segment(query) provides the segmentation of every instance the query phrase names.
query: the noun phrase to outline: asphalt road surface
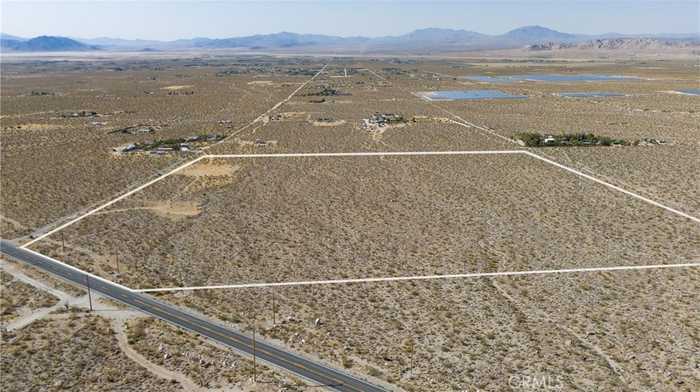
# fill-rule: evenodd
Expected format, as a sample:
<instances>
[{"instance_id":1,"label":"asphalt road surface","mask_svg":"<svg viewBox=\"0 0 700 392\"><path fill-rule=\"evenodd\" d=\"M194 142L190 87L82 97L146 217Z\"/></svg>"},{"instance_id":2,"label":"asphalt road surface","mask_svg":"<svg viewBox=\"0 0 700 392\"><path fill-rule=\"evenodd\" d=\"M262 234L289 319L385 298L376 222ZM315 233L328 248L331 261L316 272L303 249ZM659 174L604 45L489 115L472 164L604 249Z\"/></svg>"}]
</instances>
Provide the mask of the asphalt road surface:
<instances>
[{"instance_id":1,"label":"asphalt road surface","mask_svg":"<svg viewBox=\"0 0 700 392\"><path fill-rule=\"evenodd\" d=\"M5 240L0 240L0 252L10 257L39 268L45 271L83 286L89 285L91 289L111 298L184 329L194 332L244 353L253 355L253 338L230 329L201 317L188 313L172 305L157 301L147 295L136 293L123 286L90 276L83 272L44 256L19 247ZM255 355L259 359L289 371L328 389L339 391L384 391L384 389L340 371L332 369L256 339L255 346Z\"/></svg>"}]
</instances>

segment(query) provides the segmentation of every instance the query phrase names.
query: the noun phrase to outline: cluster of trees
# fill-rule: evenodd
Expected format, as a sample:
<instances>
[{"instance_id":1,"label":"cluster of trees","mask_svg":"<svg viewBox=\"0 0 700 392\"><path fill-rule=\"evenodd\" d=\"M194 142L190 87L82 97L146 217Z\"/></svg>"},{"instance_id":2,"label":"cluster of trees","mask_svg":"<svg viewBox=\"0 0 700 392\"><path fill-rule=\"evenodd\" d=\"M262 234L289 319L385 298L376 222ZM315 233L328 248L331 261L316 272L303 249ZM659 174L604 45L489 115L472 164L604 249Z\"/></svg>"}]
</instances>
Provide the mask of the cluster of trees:
<instances>
[{"instance_id":1,"label":"cluster of trees","mask_svg":"<svg viewBox=\"0 0 700 392\"><path fill-rule=\"evenodd\" d=\"M320 91L319 91L303 94L303 96L347 96L351 95L351 94L339 91L339 90L325 86L324 85Z\"/></svg>"},{"instance_id":2,"label":"cluster of trees","mask_svg":"<svg viewBox=\"0 0 700 392\"><path fill-rule=\"evenodd\" d=\"M623 145L628 145L629 143L622 139L616 139L605 136L599 136L592 133L579 133L556 135L543 135L538 133L528 132L524 132L515 134L515 139L521 141L525 146L532 147L555 146L600 146Z\"/></svg>"}]
</instances>

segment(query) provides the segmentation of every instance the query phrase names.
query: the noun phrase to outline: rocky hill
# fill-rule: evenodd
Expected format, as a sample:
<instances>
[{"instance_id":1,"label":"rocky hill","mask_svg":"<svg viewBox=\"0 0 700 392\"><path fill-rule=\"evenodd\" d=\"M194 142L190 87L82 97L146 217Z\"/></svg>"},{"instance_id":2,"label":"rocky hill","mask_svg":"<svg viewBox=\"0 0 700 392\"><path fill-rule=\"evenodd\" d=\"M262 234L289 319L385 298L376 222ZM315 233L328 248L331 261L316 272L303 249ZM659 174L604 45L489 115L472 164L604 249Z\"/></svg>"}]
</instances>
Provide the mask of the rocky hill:
<instances>
[{"instance_id":1,"label":"rocky hill","mask_svg":"<svg viewBox=\"0 0 700 392\"><path fill-rule=\"evenodd\" d=\"M568 42L548 42L529 45L528 49L534 51L547 51L572 49L591 50L638 50L659 49L700 47L700 40L696 39L672 39L650 38L606 38L590 40L576 43Z\"/></svg>"},{"instance_id":2,"label":"rocky hill","mask_svg":"<svg viewBox=\"0 0 700 392\"><path fill-rule=\"evenodd\" d=\"M498 49L529 49L535 51L557 50L574 48L587 49L646 49L696 46L700 40L697 34L653 36L628 36L612 33L596 36L566 33L540 26L524 26L495 36L461 29L427 28L396 36L372 37L344 37L314 34L301 34L286 32L216 39L205 38L180 39L171 41L133 40L104 37L92 39L75 39L51 36L42 36L27 40L7 35L0 36L0 44L3 51L82 51L99 49L128 51L148 49L153 50L224 49L235 49L269 51L303 51L380 53L403 52L412 53L468 51Z\"/></svg>"},{"instance_id":3,"label":"rocky hill","mask_svg":"<svg viewBox=\"0 0 700 392\"><path fill-rule=\"evenodd\" d=\"M42 36L26 40L21 40L4 37L0 39L0 48L4 51L27 51L34 52L57 51L80 51L97 50L97 47L85 44L69 38L52 36Z\"/></svg>"}]
</instances>

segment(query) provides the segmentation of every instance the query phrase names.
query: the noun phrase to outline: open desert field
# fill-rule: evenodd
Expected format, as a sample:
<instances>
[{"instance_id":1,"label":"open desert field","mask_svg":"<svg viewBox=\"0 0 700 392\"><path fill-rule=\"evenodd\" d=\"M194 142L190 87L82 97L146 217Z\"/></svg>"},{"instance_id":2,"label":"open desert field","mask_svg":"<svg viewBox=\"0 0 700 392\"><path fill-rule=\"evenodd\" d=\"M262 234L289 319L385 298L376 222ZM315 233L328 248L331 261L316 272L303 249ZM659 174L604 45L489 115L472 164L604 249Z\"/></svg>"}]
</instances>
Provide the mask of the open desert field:
<instances>
[{"instance_id":1,"label":"open desert field","mask_svg":"<svg viewBox=\"0 0 700 392\"><path fill-rule=\"evenodd\" d=\"M29 285L16 279L12 275L0 270L0 288L3 292L3 296L0 300L0 325L5 325L16 319L37 309L51 307L57 303L58 299L52 296L48 293L36 290Z\"/></svg>"},{"instance_id":2,"label":"open desert field","mask_svg":"<svg viewBox=\"0 0 700 392\"><path fill-rule=\"evenodd\" d=\"M700 342L698 267L564 273L254 287L210 288L215 286L591 268L663 266L700 262L700 203L699 97L670 91L697 87L697 67L688 61L465 58L461 59L241 56L225 57L2 64L2 236L23 243L76 217L81 219L31 243L29 248L130 289L193 288L148 294L162 301L211 318L232 329L249 333L253 330L278 345L392 390L415 391L509 390L537 376L562 390L698 390L697 353ZM106 350L125 339L143 360L195 388L231 388L235 390L305 390L304 382L277 369L261 368L257 374L268 383L251 383L251 362L195 335L185 334L157 319L139 318L112 325L94 316L72 321L117 334L80 337ZM515 140L523 131L549 135L588 133L626 141L618 146L525 147ZM517 99L428 100L435 91L488 89L514 95ZM498 80L506 75L625 75L625 80ZM464 155L267 156L273 154L471 151ZM4 313L54 304L33 294L3 302ZM194 135L216 135L170 151L153 141L182 140ZM547 158L605 182L607 186L523 153ZM66 320L51 320L20 329L30 335L41 332L26 328L52 328ZM620 96L565 97L558 94L604 91ZM98 379L96 383L117 382L129 391L130 379ZM663 208L610 187L614 186L662 204ZM163 381L142 376L157 391ZM150 184L118 200L114 198L145 184ZM112 149L132 143L138 151ZM12 362L2 363L9 373L17 372ZM76 350L66 341L55 350ZM108 366L126 370L126 361Z\"/></svg>"},{"instance_id":3,"label":"open desert field","mask_svg":"<svg viewBox=\"0 0 700 392\"><path fill-rule=\"evenodd\" d=\"M100 391L106 388L114 390L134 391L146 389L154 391L179 391L183 389L178 385L156 377L134 363L124 354L119 351L117 340L111 331L108 321L98 316L82 317L77 316L38 321L5 338L1 348L2 352L3 390L10 391L21 391L34 389L38 385L44 385L47 391L71 390Z\"/></svg>"},{"instance_id":4,"label":"open desert field","mask_svg":"<svg viewBox=\"0 0 700 392\"><path fill-rule=\"evenodd\" d=\"M226 290L207 290L167 295L161 298L189 307L245 328L255 320L261 334L298 351L358 374L370 374L402 390L413 391L508 390L532 377L549 377L548 383L564 390L669 390L694 391L699 385L694 368L698 362L693 353L700 342L700 326L697 321L698 271L646 271L639 272L516 278L353 284L348 285Z\"/></svg>"},{"instance_id":5,"label":"open desert field","mask_svg":"<svg viewBox=\"0 0 700 392\"><path fill-rule=\"evenodd\" d=\"M696 223L521 154L490 155L453 156L343 157L205 159L61 231L60 238L50 237L37 243L41 251L61 258L61 240L72 244L63 258L77 266L109 279L114 277L118 257L121 282L132 288L184 287L245 283L467 273L629 265L643 265L690 262L699 257L700 233Z\"/></svg>"},{"instance_id":6,"label":"open desert field","mask_svg":"<svg viewBox=\"0 0 700 392\"><path fill-rule=\"evenodd\" d=\"M117 63L107 61L42 63L2 63L2 109L1 125L3 172L2 224L4 237L13 238L23 236L90 206L111 198L128 187L140 184L167 168L189 159L187 154L135 155L119 156L112 151L115 147L158 140L167 140L202 135L227 136L240 130L262 113L286 97L318 69L311 64L255 58L236 61L181 60Z\"/></svg>"},{"instance_id":7,"label":"open desert field","mask_svg":"<svg viewBox=\"0 0 700 392\"><path fill-rule=\"evenodd\" d=\"M151 327L152 320L134 319L124 325L99 316L79 313L59 313L37 321L20 330L3 336L0 365L4 376L0 383L5 391L29 391L43 384L48 391L72 390L91 391L117 390L124 391L203 391L213 388L235 391L251 391L262 392L284 390L295 390L293 381L262 367L258 371L261 383L253 383L252 363L220 348L203 346L196 337L157 323Z\"/></svg>"},{"instance_id":8,"label":"open desert field","mask_svg":"<svg viewBox=\"0 0 700 392\"><path fill-rule=\"evenodd\" d=\"M234 391L258 391L297 390L302 383L262 364L257 364L224 347L208 345L202 338L146 317L95 294L90 298L87 292L16 262L2 260L0 274L1 310L0 337L0 365L3 374L0 384L3 390L14 391L35 390L40 384L43 390L91 390L154 391L204 391L212 388Z\"/></svg>"}]
</instances>

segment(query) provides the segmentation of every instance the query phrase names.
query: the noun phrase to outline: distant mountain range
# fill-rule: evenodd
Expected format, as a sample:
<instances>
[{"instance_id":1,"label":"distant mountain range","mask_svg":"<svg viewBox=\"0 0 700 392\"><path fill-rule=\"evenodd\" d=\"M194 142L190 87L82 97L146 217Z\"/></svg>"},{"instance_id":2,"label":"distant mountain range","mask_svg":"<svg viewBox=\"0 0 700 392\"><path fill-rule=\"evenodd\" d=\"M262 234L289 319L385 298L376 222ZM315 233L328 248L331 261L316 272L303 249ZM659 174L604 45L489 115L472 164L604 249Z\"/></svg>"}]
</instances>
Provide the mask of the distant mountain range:
<instances>
[{"instance_id":1,"label":"distant mountain range","mask_svg":"<svg viewBox=\"0 0 700 392\"><path fill-rule=\"evenodd\" d=\"M3 51L41 52L50 51L82 51L99 50L100 48L96 46L86 44L69 38L52 36L41 36L29 39L17 37L6 34L0 35L0 49Z\"/></svg>"},{"instance_id":2,"label":"distant mountain range","mask_svg":"<svg viewBox=\"0 0 700 392\"><path fill-rule=\"evenodd\" d=\"M365 37L345 37L311 34L300 34L287 32L218 39L205 38L183 39L171 41L141 40L132 40L106 37L89 39L43 36L29 39L4 34L0 35L0 46L3 51L69 51L108 50L112 51L127 50L143 50L232 49L271 51L308 50L332 52L429 52L478 50L489 49L503 49L558 44L568 47L576 44L605 39L664 39L674 41L685 41L700 42L700 34L630 35L611 33L596 36L565 33L540 26L524 26L500 35L488 35L466 30L431 28L421 29L402 35L371 38Z\"/></svg>"}]
</instances>

